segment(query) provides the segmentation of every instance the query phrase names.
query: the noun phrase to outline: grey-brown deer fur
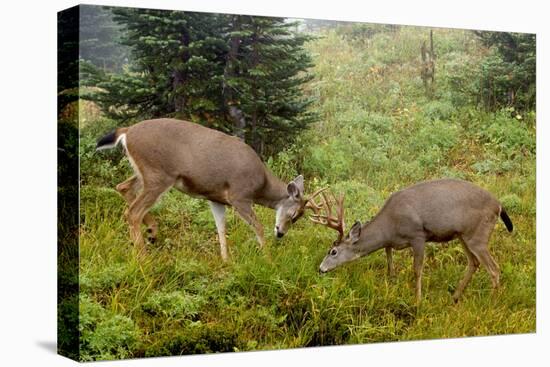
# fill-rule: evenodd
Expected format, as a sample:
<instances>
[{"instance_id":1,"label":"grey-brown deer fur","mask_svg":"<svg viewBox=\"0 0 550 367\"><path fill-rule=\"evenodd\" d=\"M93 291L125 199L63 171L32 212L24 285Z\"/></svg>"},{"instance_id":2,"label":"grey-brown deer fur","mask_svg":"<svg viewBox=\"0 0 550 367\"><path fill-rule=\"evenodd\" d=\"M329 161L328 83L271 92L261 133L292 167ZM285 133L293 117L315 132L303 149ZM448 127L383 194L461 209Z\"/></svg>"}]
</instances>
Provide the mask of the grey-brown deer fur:
<instances>
[{"instance_id":1,"label":"grey-brown deer fur","mask_svg":"<svg viewBox=\"0 0 550 367\"><path fill-rule=\"evenodd\" d=\"M377 215L370 222L363 224L356 222L345 237L335 243L320 265L320 272L327 272L342 264L367 255L385 247L388 261L388 273L393 274L392 250L412 247L414 259L414 269L416 280L416 299L418 303L421 299L421 280L425 246L425 242L446 242L456 238L460 239L468 259L468 267L464 277L453 294L453 298L456 302L481 263L486 268L492 280L493 289L499 286L499 267L488 251L488 242L498 217L502 218L509 232L513 229L512 223L499 201L487 191L469 182L453 179L442 179L422 182L392 194Z\"/></svg>"}]
</instances>

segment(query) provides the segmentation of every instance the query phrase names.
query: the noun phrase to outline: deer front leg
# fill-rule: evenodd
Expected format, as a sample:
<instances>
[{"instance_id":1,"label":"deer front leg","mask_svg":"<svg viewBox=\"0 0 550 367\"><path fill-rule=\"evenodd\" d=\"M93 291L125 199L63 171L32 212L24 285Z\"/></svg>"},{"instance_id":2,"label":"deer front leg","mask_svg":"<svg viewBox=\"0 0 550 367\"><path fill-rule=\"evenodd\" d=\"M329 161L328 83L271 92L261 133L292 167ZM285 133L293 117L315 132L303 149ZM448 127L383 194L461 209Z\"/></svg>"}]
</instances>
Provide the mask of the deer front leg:
<instances>
[{"instance_id":1,"label":"deer front leg","mask_svg":"<svg viewBox=\"0 0 550 367\"><path fill-rule=\"evenodd\" d=\"M424 241L417 241L412 244L413 252L413 265L415 276L416 283L415 286L415 292L416 306L420 305L421 301L422 272L423 268L424 254Z\"/></svg>"},{"instance_id":2,"label":"deer front leg","mask_svg":"<svg viewBox=\"0 0 550 367\"><path fill-rule=\"evenodd\" d=\"M220 246L222 260L225 262L228 260L228 253L226 241L226 234L225 211L225 205L209 201L209 204L214 217L217 229Z\"/></svg>"},{"instance_id":3,"label":"deer front leg","mask_svg":"<svg viewBox=\"0 0 550 367\"><path fill-rule=\"evenodd\" d=\"M254 212L252 208L252 202L248 201L239 201L231 203L239 215L244 220L251 226L255 233L261 249L265 244L264 232L262 224L258 221Z\"/></svg>"}]
</instances>

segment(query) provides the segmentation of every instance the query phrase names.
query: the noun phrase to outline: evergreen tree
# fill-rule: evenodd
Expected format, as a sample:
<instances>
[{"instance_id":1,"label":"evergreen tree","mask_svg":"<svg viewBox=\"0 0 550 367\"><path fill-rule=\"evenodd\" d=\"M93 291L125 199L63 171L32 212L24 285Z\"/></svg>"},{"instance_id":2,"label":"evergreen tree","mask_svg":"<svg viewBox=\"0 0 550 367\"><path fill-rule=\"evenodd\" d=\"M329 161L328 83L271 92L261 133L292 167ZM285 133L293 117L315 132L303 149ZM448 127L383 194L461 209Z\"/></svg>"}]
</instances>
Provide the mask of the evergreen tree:
<instances>
[{"instance_id":1,"label":"evergreen tree","mask_svg":"<svg viewBox=\"0 0 550 367\"><path fill-rule=\"evenodd\" d=\"M483 44L494 49L494 53L488 56L482 65L481 91L483 100L485 106L492 109L504 106L510 106L524 110L535 108L536 98L536 38L535 34L500 32L474 31L474 33L480 38Z\"/></svg>"},{"instance_id":2,"label":"evergreen tree","mask_svg":"<svg viewBox=\"0 0 550 367\"><path fill-rule=\"evenodd\" d=\"M57 91L58 101L57 111L59 118L66 106L78 100L79 72L79 61L78 57L79 49L79 7L74 7L62 12L58 13L57 37L58 49Z\"/></svg>"},{"instance_id":3,"label":"evergreen tree","mask_svg":"<svg viewBox=\"0 0 550 367\"><path fill-rule=\"evenodd\" d=\"M284 145L286 141L291 141L295 133L314 120L315 115L306 111L312 99L303 98L300 86L312 77L305 72L311 65L310 55L302 48L309 36L291 32L296 25L281 18L253 17L249 16L233 16L230 22L229 42L230 46L228 54L224 79L225 102L235 126L244 131L245 140L254 147L257 152L269 154L277 150L277 146ZM267 141L271 149L265 150Z\"/></svg>"},{"instance_id":4,"label":"evergreen tree","mask_svg":"<svg viewBox=\"0 0 550 367\"><path fill-rule=\"evenodd\" d=\"M129 50L118 42L118 38L120 34L120 26L113 21L113 16L109 8L98 6L84 5L80 5L80 33L79 56L81 60L85 60L104 71L122 71L122 66L128 62Z\"/></svg>"},{"instance_id":5,"label":"evergreen tree","mask_svg":"<svg viewBox=\"0 0 550 367\"><path fill-rule=\"evenodd\" d=\"M106 92L101 94L97 98L109 113L117 117L130 118L134 117L145 118L165 116L180 116L188 118L196 115L201 117L219 114L220 105L219 94L225 44L221 38L214 37L217 27L216 15L145 9L113 8L114 20L124 26L124 30L121 43L131 48L132 63L124 73L111 75L97 85Z\"/></svg>"},{"instance_id":6,"label":"evergreen tree","mask_svg":"<svg viewBox=\"0 0 550 367\"><path fill-rule=\"evenodd\" d=\"M280 18L269 18L245 16L142 9L113 8L114 20L123 26L122 42L131 49L131 65L125 72L117 74L103 73L94 68L84 67L88 84L99 86L104 91L93 97L113 116L125 118L147 118L165 116L174 116L189 119L242 137L260 153L271 154L293 140L293 136L316 117L306 109L312 100L302 97L300 86L311 78L306 72L312 61L302 46L310 37L292 31L297 25Z\"/></svg>"}]
</instances>

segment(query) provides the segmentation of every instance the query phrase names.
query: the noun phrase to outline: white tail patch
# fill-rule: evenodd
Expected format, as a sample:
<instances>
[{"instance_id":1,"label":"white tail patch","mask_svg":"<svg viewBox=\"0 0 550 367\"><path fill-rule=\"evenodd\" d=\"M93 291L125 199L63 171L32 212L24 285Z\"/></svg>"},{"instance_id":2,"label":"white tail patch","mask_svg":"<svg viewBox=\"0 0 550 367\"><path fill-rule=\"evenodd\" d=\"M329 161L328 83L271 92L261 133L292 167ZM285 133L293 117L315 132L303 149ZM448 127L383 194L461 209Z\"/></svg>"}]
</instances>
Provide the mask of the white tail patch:
<instances>
[{"instance_id":1,"label":"white tail patch","mask_svg":"<svg viewBox=\"0 0 550 367\"><path fill-rule=\"evenodd\" d=\"M101 147L96 148L96 151L106 150L107 149L111 149L115 147L121 142L126 150L126 133L122 133L124 134L119 135L115 141L114 143L100 146Z\"/></svg>"},{"instance_id":2,"label":"white tail patch","mask_svg":"<svg viewBox=\"0 0 550 367\"><path fill-rule=\"evenodd\" d=\"M115 143L116 146L120 141L122 144L127 157L134 172L140 181L141 183L143 178L143 177L139 168L135 161L130 154L129 150L127 148L126 133L122 133L117 139Z\"/></svg>"},{"instance_id":3,"label":"white tail patch","mask_svg":"<svg viewBox=\"0 0 550 367\"><path fill-rule=\"evenodd\" d=\"M126 133L123 133L119 136L118 136L114 144L114 146L116 146L121 142L125 150L126 151L127 151L126 142Z\"/></svg>"},{"instance_id":4,"label":"white tail patch","mask_svg":"<svg viewBox=\"0 0 550 367\"><path fill-rule=\"evenodd\" d=\"M116 145L116 143L113 144L103 145L99 147L96 148L96 151L100 151L114 148Z\"/></svg>"}]
</instances>

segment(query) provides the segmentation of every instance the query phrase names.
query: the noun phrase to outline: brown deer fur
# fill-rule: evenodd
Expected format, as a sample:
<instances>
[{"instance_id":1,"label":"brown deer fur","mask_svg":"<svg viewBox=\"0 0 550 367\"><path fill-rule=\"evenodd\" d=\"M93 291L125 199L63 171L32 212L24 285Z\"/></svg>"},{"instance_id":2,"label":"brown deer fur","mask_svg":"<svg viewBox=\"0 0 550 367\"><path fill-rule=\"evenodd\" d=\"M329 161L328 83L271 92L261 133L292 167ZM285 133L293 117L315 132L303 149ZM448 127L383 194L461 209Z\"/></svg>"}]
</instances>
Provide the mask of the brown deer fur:
<instances>
[{"instance_id":1,"label":"brown deer fur","mask_svg":"<svg viewBox=\"0 0 550 367\"><path fill-rule=\"evenodd\" d=\"M302 216L308 200L303 195L304 185L302 175L286 184L270 172L252 148L236 137L190 122L171 119L155 119L141 122L127 128L120 128L100 139L97 146L98 150L112 148L121 142L136 175L117 185L117 189L129 204L126 215L129 222L131 238L140 250L144 250L144 242L140 227L141 223L147 225L150 239L155 240L157 231L157 225L149 210L167 190L173 187L192 196L209 200L218 230L222 258L226 260L228 256L225 235L225 206L233 206L236 211L253 229L261 247L265 243L263 227L256 217L252 205L257 204L277 210L275 233L277 237L282 237L288 229L290 223Z\"/></svg>"}]
</instances>

